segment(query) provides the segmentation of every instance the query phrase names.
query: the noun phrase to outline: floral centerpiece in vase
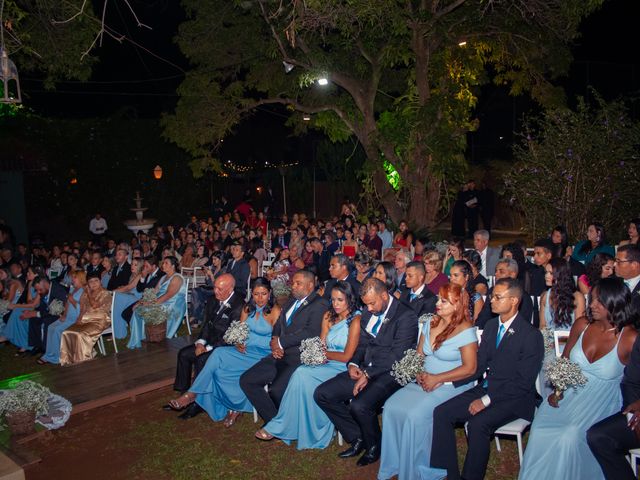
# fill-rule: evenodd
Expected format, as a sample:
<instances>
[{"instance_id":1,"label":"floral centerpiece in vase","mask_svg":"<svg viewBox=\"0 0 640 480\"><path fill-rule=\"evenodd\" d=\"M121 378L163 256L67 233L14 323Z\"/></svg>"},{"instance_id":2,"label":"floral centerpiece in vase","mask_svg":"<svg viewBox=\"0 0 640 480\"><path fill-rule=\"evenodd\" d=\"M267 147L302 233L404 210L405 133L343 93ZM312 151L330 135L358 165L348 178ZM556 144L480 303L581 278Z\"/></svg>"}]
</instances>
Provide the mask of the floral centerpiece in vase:
<instances>
[{"instance_id":1,"label":"floral centerpiece in vase","mask_svg":"<svg viewBox=\"0 0 640 480\"><path fill-rule=\"evenodd\" d=\"M51 394L49 389L35 382L26 380L20 383L13 389L9 390L5 390L0 393L0 417L3 417L6 423L13 435L26 435L35 432L35 420L37 416L48 413L48 400Z\"/></svg>"},{"instance_id":2,"label":"floral centerpiece in vase","mask_svg":"<svg viewBox=\"0 0 640 480\"><path fill-rule=\"evenodd\" d=\"M141 301L142 305L137 308L138 314L142 317L145 327L146 340L149 342L157 343L162 341L166 336L167 322L169 316L169 311L162 305L157 303L156 293L154 289L148 288L143 293Z\"/></svg>"}]
</instances>

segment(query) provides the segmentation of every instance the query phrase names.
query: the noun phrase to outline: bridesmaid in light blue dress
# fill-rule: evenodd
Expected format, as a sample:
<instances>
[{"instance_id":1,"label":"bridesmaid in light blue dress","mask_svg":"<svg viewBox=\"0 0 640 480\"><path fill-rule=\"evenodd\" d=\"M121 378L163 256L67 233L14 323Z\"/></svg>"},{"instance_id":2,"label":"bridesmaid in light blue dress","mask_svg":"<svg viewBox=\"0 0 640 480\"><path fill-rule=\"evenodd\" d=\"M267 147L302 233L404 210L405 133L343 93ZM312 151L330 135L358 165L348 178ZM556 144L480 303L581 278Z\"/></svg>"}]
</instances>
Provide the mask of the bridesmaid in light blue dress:
<instances>
[{"instance_id":1,"label":"bridesmaid in light blue dress","mask_svg":"<svg viewBox=\"0 0 640 480\"><path fill-rule=\"evenodd\" d=\"M239 320L246 323L249 329L248 339L244 345L218 347L211 354L202 370L197 376L188 392L169 404L178 411L194 401L205 410L213 421L224 420L225 427L231 427L242 412L252 412L253 408L239 385L240 376L264 357L271 354L270 344L273 327L280 314L280 307L274 304L269 280L263 277L254 279L251 300L243 309Z\"/></svg>"},{"instance_id":2,"label":"bridesmaid in light blue dress","mask_svg":"<svg viewBox=\"0 0 640 480\"><path fill-rule=\"evenodd\" d=\"M166 338L172 338L176 333L186 312L186 298L187 282L180 274L176 273L179 264L177 258L169 255L163 259L162 266L162 270L165 274L156 288L157 292L157 302L169 310L169 317L167 321L167 329ZM143 318L138 314L137 307L134 311L130 324L130 339L126 346L130 349L140 348L142 340L146 338ZM142 306L141 302L138 306Z\"/></svg>"},{"instance_id":3,"label":"bridesmaid in light blue dress","mask_svg":"<svg viewBox=\"0 0 640 480\"><path fill-rule=\"evenodd\" d=\"M0 337L0 341L7 341L17 347L20 353L33 349L28 343L28 320L21 320L20 317L25 311L34 309L39 303L40 299L35 289L32 285L34 278L39 274L43 274L43 272L38 271L33 267L28 267L26 275L27 279L27 283L21 295L17 301L18 302L12 310L3 333L3 337Z\"/></svg>"},{"instance_id":4,"label":"bridesmaid in light blue dress","mask_svg":"<svg viewBox=\"0 0 640 480\"><path fill-rule=\"evenodd\" d=\"M334 434L335 428L325 413L316 404L313 397L315 389L324 382L347 370L347 363L353 355L357 347L360 334L360 312L356 308L357 297L350 284L340 280L331 291L331 308L324 314L320 338L325 342L327 362L321 365L300 365L291 377L284 394L277 415L255 434L259 440L269 440L276 437L288 444L292 441L297 441L297 449L322 449L328 446Z\"/></svg>"},{"instance_id":5,"label":"bridesmaid in light blue dress","mask_svg":"<svg viewBox=\"0 0 640 480\"><path fill-rule=\"evenodd\" d=\"M123 319L122 314L125 309L140 299L143 294L136 289L137 284L141 277L142 259L134 258L131 263L131 276L128 284L114 290L114 299L112 315L112 325L115 338L122 339L126 337L128 332L128 327L127 322Z\"/></svg>"},{"instance_id":6,"label":"bridesmaid in light blue dress","mask_svg":"<svg viewBox=\"0 0 640 480\"><path fill-rule=\"evenodd\" d=\"M579 365L588 381L585 386L567 390L559 398L553 393L543 402L533 421L520 472L519 480L558 479L604 479L603 472L587 444L586 432L594 424L620 411L622 406L620 383L625 365L629 360L631 349L637 335L633 323L635 319L631 312L631 294L620 278L606 278L600 280L592 290L590 310L592 318L582 317L577 319L571 329L571 333L563 354Z\"/></svg>"},{"instance_id":7,"label":"bridesmaid in light blue dress","mask_svg":"<svg viewBox=\"0 0 640 480\"><path fill-rule=\"evenodd\" d=\"M86 272L78 270L71 273L72 291L69 295L66 304L66 311L59 319L51 324L48 329L47 340L47 349L45 353L41 358L37 360L38 364L43 365L47 363L60 364L60 351L62 334L67 328L76 323L80 310L80 298L86 285Z\"/></svg>"},{"instance_id":8,"label":"bridesmaid in light blue dress","mask_svg":"<svg viewBox=\"0 0 640 480\"><path fill-rule=\"evenodd\" d=\"M476 371L477 343L476 328L472 326L469 309L469 296L465 289L456 284L447 284L440 288L436 309L437 315L425 324L416 350L424 354L424 373L419 376L418 383L411 383L399 390L386 401L383 409L381 459L378 479L388 479L397 475L399 480L430 479L442 479L446 477L446 470L430 467L429 461L431 452L433 415L434 408L474 386L472 382L455 388L451 382L467 378Z\"/></svg>"}]
</instances>

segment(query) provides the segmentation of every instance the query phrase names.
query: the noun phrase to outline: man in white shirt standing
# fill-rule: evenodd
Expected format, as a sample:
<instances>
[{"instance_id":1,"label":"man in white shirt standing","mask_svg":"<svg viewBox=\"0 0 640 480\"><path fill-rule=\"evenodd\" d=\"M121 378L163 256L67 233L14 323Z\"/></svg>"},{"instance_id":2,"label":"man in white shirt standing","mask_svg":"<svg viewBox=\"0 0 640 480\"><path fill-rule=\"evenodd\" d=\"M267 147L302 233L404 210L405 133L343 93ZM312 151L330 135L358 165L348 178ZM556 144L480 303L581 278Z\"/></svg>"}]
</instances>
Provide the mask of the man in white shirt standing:
<instances>
[{"instance_id":1,"label":"man in white shirt standing","mask_svg":"<svg viewBox=\"0 0 640 480\"><path fill-rule=\"evenodd\" d=\"M102 245L104 237L108 228L106 220L102 217L100 213L96 213L95 217L90 221L89 225L89 229L93 237L93 241L98 245Z\"/></svg>"}]
</instances>

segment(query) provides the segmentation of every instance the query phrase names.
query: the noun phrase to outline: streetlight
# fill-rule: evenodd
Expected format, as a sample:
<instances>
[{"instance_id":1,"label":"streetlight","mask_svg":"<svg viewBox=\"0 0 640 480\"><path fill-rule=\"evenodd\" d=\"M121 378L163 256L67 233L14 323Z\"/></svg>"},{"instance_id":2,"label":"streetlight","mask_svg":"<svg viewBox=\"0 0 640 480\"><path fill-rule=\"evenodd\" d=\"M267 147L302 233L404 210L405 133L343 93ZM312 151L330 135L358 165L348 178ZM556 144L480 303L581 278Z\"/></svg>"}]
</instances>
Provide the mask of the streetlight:
<instances>
[{"instance_id":1,"label":"streetlight","mask_svg":"<svg viewBox=\"0 0 640 480\"><path fill-rule=\"evenodd\" d=\"M153 174L155 179L158 180L159 180L162 178L163 172L162 168L158 165L153 169Z\"/></svg>"}]
</instances>

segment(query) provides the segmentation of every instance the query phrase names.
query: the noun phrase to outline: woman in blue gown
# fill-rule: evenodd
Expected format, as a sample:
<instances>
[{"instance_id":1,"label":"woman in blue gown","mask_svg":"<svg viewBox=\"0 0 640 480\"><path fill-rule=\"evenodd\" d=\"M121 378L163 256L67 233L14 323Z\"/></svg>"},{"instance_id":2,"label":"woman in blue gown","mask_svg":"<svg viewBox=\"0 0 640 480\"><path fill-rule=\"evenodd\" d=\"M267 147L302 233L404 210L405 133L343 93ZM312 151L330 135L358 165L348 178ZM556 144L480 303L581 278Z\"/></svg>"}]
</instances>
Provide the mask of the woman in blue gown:
<instances>
[{"instance_id":1,"label":"woman in blue gown","mask_svg":"<svg viewBox=\"0 0 640 480\"><path fill-rule=\"evenodd\" d=\"M246 343L242 345L217 347L212 353L188 392L169 404L175 409L181 410L194 401L204 409L214 421L224 420L225 428L233 425L242 412L252 412L252 407L239 384L239 379L242 374L271 352L270 344L273 326L279 317L281 310L279 306L274 304L269 280L263 277L254 279L251 300L242 310L240 321L246 322L249 329L249 335Z\"/></svg>"},{"instance_id":2,"label":"woman in blue gown","mask_svg":"<svg viewBox=\"0 0 640 480\"><path fill-rule=\"evenodd\" d=\"M287 442L296 440L298 449L326 448L332 439L335 429L329 418L316 404L313 397L315 389L324 382L347 370L347 363L354 354L358 344L360 333L360 313L357 309L357 294L347 281L338 281L331 291L331 306L323 318L320 337L326 345L327 362L321 365L302 365L296 369L290 379L279 407L278 414L261 429L256 432L256 437L261 440L270 440L275 437Z\"/></svg>"},{"instance_id":3,"label":"woman in blue gown","mask_svg":"<svg viewBox=\"0 0 640 480\"><path fill-rule=\"evenodd\" d=\"M131 263L131 276L127 285L118 288L114 290L114 296L112 316L112 326L114 333L116 339L126 338L128 329L127 322L123 319L122 314L125 309L140 299L142 293L138 291L136 287L141 277L142 259L134 258Z\"/></svg>"},{"instance_id":4,"label":"woman in blue gown","mask_svg":"<svg viewBox=\"0 0 640 480\"><path fill-rule=\"evenodd\" d=\"M608 277L600 280L592 289L589 316L578 318L572 326L570 336L562 356L570 359L578 365L587 379L586 385L573 389L569 389L559 396L552 393L539 409L533 421L519 477L520 480L556 479L604 479L603 472L587 444L586 432L592 425L621 410L622 402L620 383L625 365L629 362L631 350L637 336L636 316L631 305L631 294L621 279Z\"/></svg>"},{"instance_id":5,"label":"woman in blue gown","mask_svg":"<svg viewBox=\"0 0 640 480\"><path fill-rule=\"evenodd\" d=\"M29 324L28 320L21 319L21 316L25 311L34 309L40 303L40 298L32 284L36 276L43 275L44 271L39 267L29 267L26 274L27 282L23 292L17 301L19 303L8 305L12 311L3 332L3 337L0 337L0 342L8 342L19 348L18 353L23 353L33 348L28 343L28 328Z\"/></svg>"},{"instance_id":6,"label":"woman in blue gown","mask_svg":"<svg viewBox=\"0 0 640 480\"><path fill-rule=\"evenodd\" d=\"M400 480L427 479L441 479L446 477L446 470L429 467L431 453L433 413L435 407L472 387L472 383L455 388L451 382L467 378L475 372L477 361L477 342L476 329L471 321L469 309L469 295L463 287L450 283L441 287L436 307L437 315L425 323L416 351L424 353L424 372L418 376L417 383L411 383L399 390L386 401L383 410L381 460L378 479L387 479L397 475Z\"/></svg>"},{"instance_id":7,"label":"woman in blue gown","mask_svg":"<svg viewBox=\"0 0 640 480\"><path fill-rule=\"evenodd\" d=\"M186 312L186 298L187 282L181 275L177 273L178 261L175 256L168 256L163 259L161 268L165 274L156 287L157 303L169 310L169 317L167 321L167 328L166 337L171 338L175 335ZM134 312L130 324L130 337L127 346L130 349L140 348L142 339L143 341L146 337L143 317L138 314L138 307L145 305L141 302L134 307Z\"/></svg>"},{"instance_id":8,"label":"woman in blue gown","mask_svg":"<svg viewBox=\"0 0 640 480\"><path fill-rule=\"evenodd\" d=\"M76 323L80 310L80 299L86 286L86 272L79 270L71 272L70 277L72 285L66 304L66 309L63 315L49 326L47 336L47 348L45 353L41 358L37 360L38 364L43 365L47 363L60 364L60 350L62 333L69 327Z\"/></svg>"}]
</instances>

